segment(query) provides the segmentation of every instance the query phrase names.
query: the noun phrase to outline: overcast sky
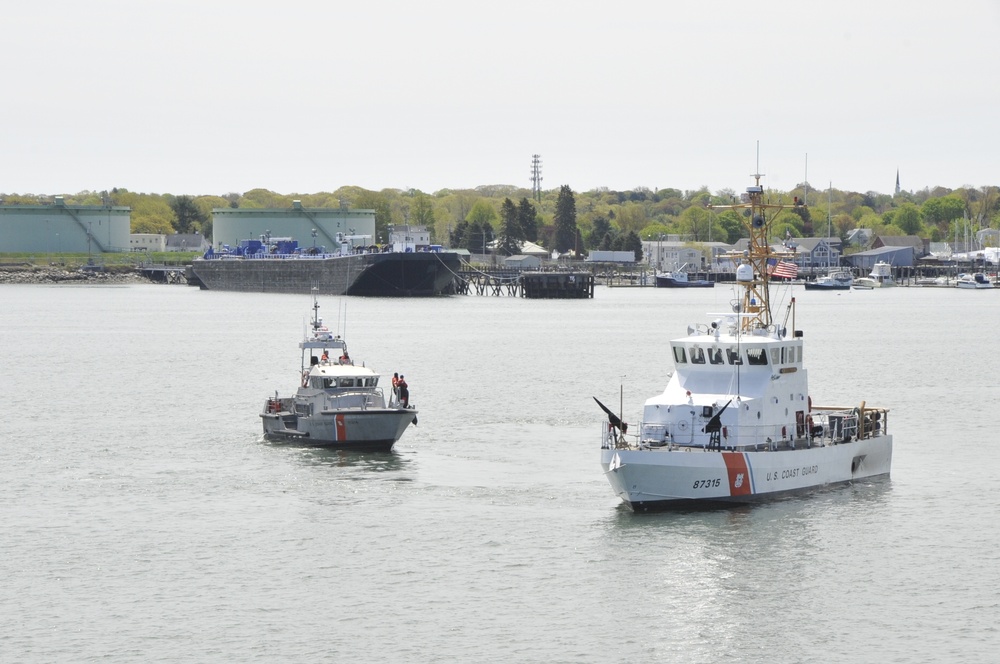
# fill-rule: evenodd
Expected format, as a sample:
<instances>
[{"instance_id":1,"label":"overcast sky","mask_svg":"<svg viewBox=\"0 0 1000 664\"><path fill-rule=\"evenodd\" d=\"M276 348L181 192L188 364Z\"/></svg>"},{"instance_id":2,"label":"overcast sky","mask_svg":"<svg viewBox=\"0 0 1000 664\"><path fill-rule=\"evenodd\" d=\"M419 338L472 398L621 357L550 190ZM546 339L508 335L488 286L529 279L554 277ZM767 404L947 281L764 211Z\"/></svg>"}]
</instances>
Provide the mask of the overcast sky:
<instances>
[{"instance_id":1,"label":"overcast sky","mask_svg":"<svg viewBox=\"0 0 1000 664\"><path fill-rule=\"evenodd\" d=\"M898 167L903 190L1000 184L1000 8L999 0L828 1L566 2L385 1L132 0L38 0L5 6L0 54L5 65L0 113L0 193L58 194L123 187L140 193L221 194L264 188L284 194L332 191L344 185L436 191L499 183L530 187L531 155L541 154L543 188L674 188L745 189L759 162L767 187L786 191L807 178L813 188L892 193Z\"/></svg>"}]
</instances>

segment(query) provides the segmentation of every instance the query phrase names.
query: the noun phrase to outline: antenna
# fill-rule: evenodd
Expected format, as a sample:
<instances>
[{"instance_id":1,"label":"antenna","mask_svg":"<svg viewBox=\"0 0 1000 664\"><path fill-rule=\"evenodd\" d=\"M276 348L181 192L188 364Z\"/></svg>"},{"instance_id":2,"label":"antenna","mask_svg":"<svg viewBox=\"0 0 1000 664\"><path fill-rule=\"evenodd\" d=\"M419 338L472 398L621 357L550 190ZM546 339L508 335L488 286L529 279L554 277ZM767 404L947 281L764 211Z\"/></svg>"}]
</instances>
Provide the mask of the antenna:
<instances>
[{"instance_id":1,"label":"antenna","mask_svg":"<svg viewBox=\"0 0 1000 664\"><path fill-rule=\"evenodd\" d=\"M805 158L804 189L803 204L807 206L808 204L807 200L808 194L808 153L806 153Z\"/></svg>"},{"instance_id":2,"label":"antenna","mask_svg":"<svg viewBox=\"0 0 1000 664\"><path fill-rule=\"evenodd\" d=\"M752 175L756 180L756 184L759 185L759 180L764 175L760 173L759 156L759 140L757 140L756 145L756 171Z\"/></svg>"},{"instance_id":3,"label":"antenna","mask_svg":"<svg viewBox=\"0 0 1000 664\"><path fill-rule=\"evenodd\" d=\"M541 158L539 154L532 154L532 167L531 171L532 191L535 201L541 203L541 182L543 178L541 176Z\"/></svg>"}]
</instances>

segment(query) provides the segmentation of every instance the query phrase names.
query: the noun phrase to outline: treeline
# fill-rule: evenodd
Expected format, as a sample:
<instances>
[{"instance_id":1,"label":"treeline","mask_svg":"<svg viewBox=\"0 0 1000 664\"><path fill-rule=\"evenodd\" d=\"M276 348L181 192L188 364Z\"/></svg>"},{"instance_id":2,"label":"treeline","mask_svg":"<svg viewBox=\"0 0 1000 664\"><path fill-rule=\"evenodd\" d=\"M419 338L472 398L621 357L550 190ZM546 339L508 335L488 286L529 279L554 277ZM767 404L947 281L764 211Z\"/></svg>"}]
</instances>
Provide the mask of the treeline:
<instances>
[{"instance_id":1,"label":"treeline","mask_svg":"<svg viewBox=\"0 0 1000 664\"><path fill-rule=\"evenodd\" d=\"M414 189L373 191L353 186L312 194L280 194L264 189L220 195L185 195L133 193L124 189L63 195L67 204L130 206L133 233L200 233L211 237L212 208L289 208L296 199L306 207L337 207L343 201L351 207L375 210L377 241L386 242L389 225L410 224L429 227L434 242L479 253L495 241L499 253L510 254L525 240L559 252L605 249L641 251L641 241L674 235L694 242L715 241L734 243L744 235L742 223L733 211L714 210L709 206L730 203L739 193L729 188L712 193L706 188L684 191L675 189L615 191L604 188L574 193L568 185L543 192L537 200L529 189L505 185L490 185L464 190L444 189L430 194ZM770 202L792 203L796 198L807 204L781 212L772 227L776 237L845 236L852 228L868 228L883 236L917 235L932 241L945 241L965 231L1000 227L1000 188L991 186L950 189L939 187L894 195L815 189L803 183L790 192L769 191ZM51 196L0 194L3 204L39 204L53 201Z\"/></svg>"}]
</instances>

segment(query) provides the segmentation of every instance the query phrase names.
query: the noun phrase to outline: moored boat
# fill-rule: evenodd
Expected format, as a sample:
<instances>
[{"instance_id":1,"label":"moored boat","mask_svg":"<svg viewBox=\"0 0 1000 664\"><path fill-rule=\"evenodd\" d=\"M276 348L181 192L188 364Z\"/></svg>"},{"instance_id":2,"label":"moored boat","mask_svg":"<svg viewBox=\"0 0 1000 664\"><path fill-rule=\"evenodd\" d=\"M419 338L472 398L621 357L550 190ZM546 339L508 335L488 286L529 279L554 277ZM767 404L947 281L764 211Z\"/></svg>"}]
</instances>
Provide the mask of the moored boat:
<instances>
[{"instance_id":1,"label":"moored boat","mask_svg":"<svg viewBox=\"0 0 1000 664\"><path fill-rule=\"evenodd\" d=\"M294 396L268 398L260 415L265 436L268 440L347 450L388 452L410 424L416 424L417 412L409 403L408 387L404 380L398 389L394 384L388 404L379 381L382 376L364 364L358 365L350 358L346 342L341 336L332 334L318 316L319 304L314 298L314 313L309 332L299 345L302 352L299 387Z\"/></svg>"},{"instance_id":2,"label":"moored boat","mask_svg":"<svg viewBox=\"0 0 1000 664\"><path fill-rule=\"evenodd\" d=\"M963 273L958 275L955 284L956 288L967 289L990 289L994 288L994 284L992 284L984 273Z\"/></svg>"},{"instance_id":3,"label":"moored boat","mask_svg":"<svg viewBox=\"0 0 1000 664\"><path fill-rule=\"evenodd\" d=\"M848 270L834 270L813 280L804 283L805 290L850 290L854 282L854 277Z\"/></svg>"},{"instance_id":4,"label":"moored boat","mask_svg":"<svg viewBox=\"0 0 1000 664\"><path fill-rule=\"evenodd\" d=\"M689 265L686 264L675 270L666 271L656 274L656 286L662 288L683 288L706 287L714 287L714 282L703 279L690 279L689 275L686 270Z\"/></svg>"},{"instance_id":5,"label":"moored boat","mask_svg":"<svg viewBox=\"0 0 1000 664\"><path fill-rule=\"evenodd\" d=\"M881 261L877 261L873 266L868 278L874 282L876 288L882 288L896 286L896 282L892 273L891 264Z\"/></svg>"},{"instance_id":6,"label":"moored boat","mask_svg":"<svg viewBox=\"0 0 1000 664\"><path fill-rule=\"evenodd\" d=\"M688 334L669 343L675 369L663 393L646 400L638 428L631 434L622 417L598 402L609 418L602 426L600 463L615 493L636 512L754 502L890 474L893 438L888 434L888 409L868 407L863 400L855 406L813 406L803 359L803 332L795 328L794 297L780 321L772 315L768 260L782 257L769 247L767 236L772 219L785 205L765 203L759 175L738 204L717 207L740 210L750 235L748 252L739 255L736 281L743 294L728 313L709 314L709 322L688 327Z\"/></svg>"},{"instance_id":7,"label":"moored boat","mask_svg":"<svg viewBox=\"0 0 1000 664\"><path fill-rule=\"evenodd\" d=\"M879 284L876 280L869 277L862 277L854 280L852 287L856 290L872 290L879 287Z\"/></svg>"}]
</instances>

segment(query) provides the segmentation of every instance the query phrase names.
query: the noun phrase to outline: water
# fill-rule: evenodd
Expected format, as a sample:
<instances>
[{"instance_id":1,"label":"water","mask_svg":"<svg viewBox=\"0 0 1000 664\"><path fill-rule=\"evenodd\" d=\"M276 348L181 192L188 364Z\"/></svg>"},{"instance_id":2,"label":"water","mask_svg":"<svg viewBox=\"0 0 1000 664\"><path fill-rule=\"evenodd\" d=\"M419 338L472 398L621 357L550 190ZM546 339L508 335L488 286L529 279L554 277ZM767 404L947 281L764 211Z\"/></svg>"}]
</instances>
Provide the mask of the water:
<instances>
[{"instance_id":1,"label":"water","mask_svg":"<svg viewBox=\"0 0 1000 664\"><path fill-rule=\"evenodd\" d=\"M421 415L390 455L354 455L264 443L257 415L266 396L298 384L298 343L312 302L305 296L202 292L181 286L8 286L0 288L1 402L7 404L0 467L0 660L14 662L394 661L403 662L864 662L993 661L999 642L1000 537L994 526L1000 502L996 435L998 294L917 288L845 293L795 293L815 404L889 406L895 452L892 478L766 505L700 513L633 515L614 497L598 466L601 413L591 396L617 409L621 385L626 421L636 421L643 399L662 389L672 368L662 343L711 312L727 311L731 290L604 289L589 301L531 301L514 298L456 297L429 300L329 299L320 303L333 328L345 307L351 354L385 373L404 372Z\"/></svg>"}]
</instances>

